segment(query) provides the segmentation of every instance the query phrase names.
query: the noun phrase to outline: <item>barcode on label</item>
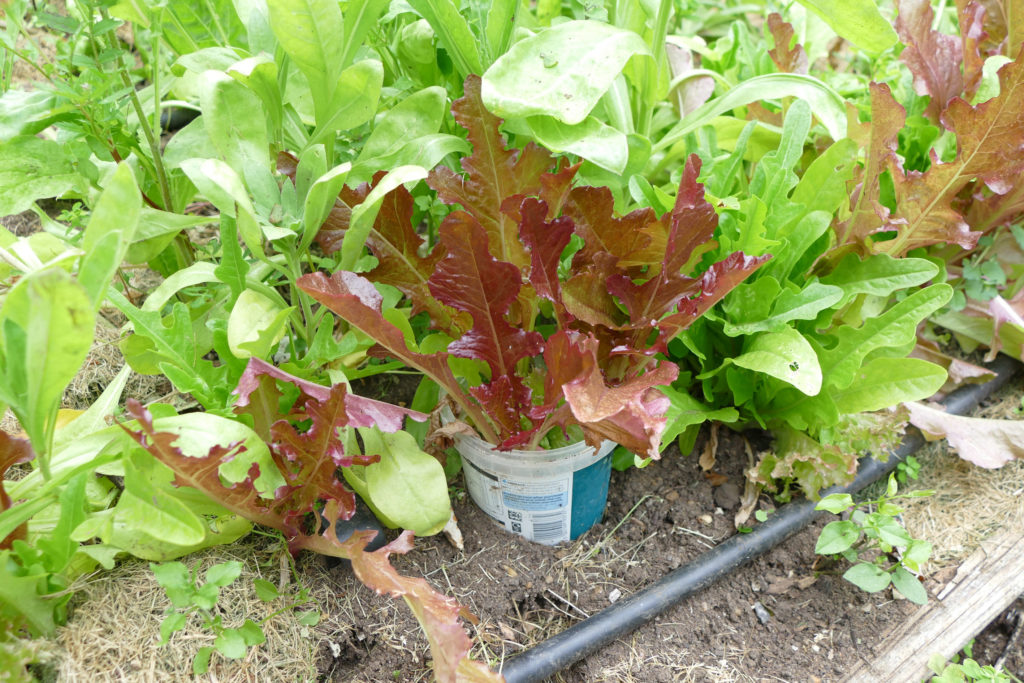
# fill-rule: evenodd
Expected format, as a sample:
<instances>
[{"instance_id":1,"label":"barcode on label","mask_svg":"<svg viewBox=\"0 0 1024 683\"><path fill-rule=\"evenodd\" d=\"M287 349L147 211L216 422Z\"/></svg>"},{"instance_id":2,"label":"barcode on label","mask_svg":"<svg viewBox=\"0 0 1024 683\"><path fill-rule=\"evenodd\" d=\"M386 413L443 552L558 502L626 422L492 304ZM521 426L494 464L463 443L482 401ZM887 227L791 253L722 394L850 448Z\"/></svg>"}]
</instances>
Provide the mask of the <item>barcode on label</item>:
<instances>
[{"instance_id":1,"label":"barcode on label","mask_svg":"<svg viewBox=\"0 0 1024 683\"><path fill-rule=\"evenodd\" d=\"M566 520L566 516L563 511L553 515L533 515L533 540L540 543L551 542L557 542L566 538L565 524Z\"/></svg>"}]
</instances>

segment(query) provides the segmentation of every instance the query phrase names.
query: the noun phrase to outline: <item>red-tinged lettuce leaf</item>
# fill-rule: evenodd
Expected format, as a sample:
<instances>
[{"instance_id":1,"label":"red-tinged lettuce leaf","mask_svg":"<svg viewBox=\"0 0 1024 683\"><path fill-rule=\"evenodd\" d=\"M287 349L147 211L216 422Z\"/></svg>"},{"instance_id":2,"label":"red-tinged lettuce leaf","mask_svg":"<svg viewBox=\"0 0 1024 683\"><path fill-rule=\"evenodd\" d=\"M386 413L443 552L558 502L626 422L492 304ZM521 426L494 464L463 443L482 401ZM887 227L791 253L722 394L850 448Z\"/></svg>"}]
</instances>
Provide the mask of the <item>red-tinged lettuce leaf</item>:
<instances>
[{"instance_id":1,"label":"red-tinged lettuce leaf","mask_svg":"<svg viewBox=\"0 0 1024 683\"><path fill-rule=\"evenodd\" d=\"M386 196L367 242L368 246L380 263L365 276L371 281L391 285L403 292L411 302L413 315L426 311L435 327L453 338L468 328L468 322L464 316L459 316L431 296L427 282L443 256L442 250L436 247L425 257L419 256L423 241L414 231L412 223L414 204L412 196L402 185Z\"/></svg>"},{"instance_id":2,"label":"red-tinged lettuce leaf","mask_svg":"<svg viewBox=\"0 0 1024 683\"><path fill-rule=\"evenodd\" d=\"M241 444L214 447L205 457L190 457L174 446L178 435L155 431L150 413L137 402L129 401L129 411L139 422L142 431L125 430L142 446L176 473L175 485L192 487L210 493L213 498L241 516L265 524L270 520L290 536L300 533L303 518L315 508L318 501L337 500L347 519L355 512L355 497L337 476L337 467L376 462L380 456L346 455L337 431L337 427L350 426L345 406L348 395L344 386L339 384L329 390L323 401L304 393L300 396L298 408L293 408L293 417L298 420L311 420L311 428L300 434L284 418L270 425L271 440L268 444L273 459L286 483L275 491L273 500L262 498L253 486L260 473L258 464L253 464L247 480L225 487L220 477L220 467L245 450Z\"/></svg>"},{"instance_id":3,"label":"red-tinged lettuce leaf","mask_svg":"<svg viewBox=\"0 0 1024 683\"><path fill-rule=\"evenodd\" d=\"M1008 192L1004 194L992 194L984 195L976 193L965 215L968 225L979 232L986 233L997 227L1007 227L1012 224L1018 223L1024 214L1024 183L1018 183Z\"/></svg>"},{"instance_id":4,"label":"red-tinged lettuce leaf","mask_svg":"<svg viewBox=\"0 0 1024 683\"><path fill-rule=\"evenodd\" d=\"M247 412L238 408L251 408L256 400L265 405L261 410L266 414L276 406L264 397L265 385L261 382L261 378L271 378L293 384L307 396L322 402L329 400L334 388L321 385L294 376L258 358L251 358L233 393L237 395L236 412ZM354 394L346 393L344 406L348 422L346 426L359 427L369 427L374 426L385 432L393 433L402 430L405 417L421 422L428 420L427 414Z\"/></svg>"},{"instance_id":5,"label":"red-tinged lettuce leaf","mask_svg":"<svg viewBox=\"0 0 1024 683\"><path fill-rule=\"evenodd\" d=\"M569 315L592 326L603 326L610 329L618 329L627 323L626 318L610 294L607 281L620 272L615 267L618 258L605 252L597 252L590 263L579 269L561 286L562 301Z\"/></svg>"},{"instance_id":6,"label":"red-tinged lettuce leaf","mask_svg":"<svg viewBox=\"0 0 1024 683\"><path fill-rule=\"evenodd\" d=\"M963 0L958 0L958 23L960 30L962 43L964 94L968 99L972 99L980 85L983 74L983 67L986 56L982 54L982 45L988 35L984 27L986 12L984 7L974 0L967 2Z\"/></svg>"},{"instance_id":7,"label":"red-tinged lettuce leaf","mask_svg":"<svg viewBox=\"0 0 1024 683\"><path fill-rule=\"evenodd\" d=\"M354 509L354 496L336 476L337 468L354 465L368 465L379 461L380 455L347 454L337 429L355 425L347 413L347 399L349 395L344 384L339 383L330 388L328 396L323 400L303 394L292 411L292 417L298 420L309 420L312 424L301 433L286 419L279 420L271 426L271 452L290 487L290 505L295 509L285 514L285 520L297 522L300 517L313 510L318 500L336 499L345 503L344 510Z\"/></svg>"},{"instance_id":8,"label":"red-tinged lettuce leaf","mask_svg":"<svg viewBox=\"0 0 1024 683\"><path fill-rule=\"evenodd\" d=\"M702 164L695 153L688 160L683 172L675 204L671 212L661 220L669 225L665 250L655 277L637 285L625 273L614 276L607 281L609 291L620 299L629 312L631 324L636 327L651 327L678 306L683 299L688 299L700 292L700 283L681 272L691 264L691 259L699 250L713 246L711 239L718 224L718 218L713 206L704 198L704 186L696 181Z\"/></svg>"},{"instance_id":9,"label":"red-tinged lettuce leaf","mask_svg":"<svg viewBox=\"0 0 1024 683\"><path fill-rule=\"evenodd\" d=\"M344 542L337 541L337 520L351 517L345 501L330 497L328 489L324 510L312 512L322 533L308 533L297 524L294 490L281 491L273 502L262 500L253 485L259 469L255 464L247 479L232 486L225 486L218 475L219 466L237 449L216 446L204 457L187 457L173 445L178 435L154 430L151 413L133 399L128 400L128 412L139 421L140 431L124 429L148 451L176 473L175 484L195 487L239 515L285 533L292 553L305 549L327 555L349 559L358 578L375 591L404 599L418 618L430 642L437 679L449 683L461 679L456 672L464 670L476 677L469 680L498 681L504 680L468 658L471 642L458 621L460 613L471 618L455 601L437 592L422 578L405 577L397 573L387 560L391 553L405 553L411 548L412 534L407 531L392 543L373 553L364 552L374 532L355 532Z\"/></svg>"},{"instance_id":10,"label":"red-tinged lettuce leaf","mask_svg":"<svg viewBox=\"0 0 1024 683\"><path fill-rule=\"evenodd\" d=\"M472 328L449 345L448 352L453 356L484 361L490 368L492 380L515 374L515 364L522 359L536 355L543 349L543 337L538 333L510 325L505 318L510 306L516 299L522 286L522 276L519 268L512 264L497 260L488 249L488 240L483 228L467 214L455 212L444 221L439 230L439 238L447 253L429 280L430 290L435 297L446 305L469 314L474 322Z\"/></svg>"},{"instance_id":11,"label":"red-tinged lettuce leaf","mask_svg":"<svg viewBox=\"0 0 1024 683\"><path fill-rule=\"evenodd\" d=\"M666 343L688 327L771 257L767 255L756 257L747 256L741 252L735 252L725 259L712 265L698 280L699 296L680 303L678 312L660 320L658 326L662 333L661 337L652 349L662 351Z\"/></svg>"},{"instance_id":12,"label":"red-tinged lettuce leaf","mask_svg":"<svg viewBox=\"0 0 1024 683\"><path fill-rule=\"evenodd\" d=\"M429 280L431 293L444 304L469 314L473 322L470 330L449 344L448 351L452 356L481 360L490 368L490 381L471 390L472 395L480 402L499 429L499 438L502 442L520 430L519 416L528 412L531 406L531 393L516 372L516 364L522 359L535 356L541 352L544 342L541 334L508 324L506 317L510 306L520 293L522 273L515 265L497 260L490 254L486 232L469 214L459 211L448 215L439 230L439 238L447 254Z\"/></svg>"},{"instance_id":13,"label":"red-tinged lettuce leaf","mask_svg":"<svg viewBox=\"0 0 1024 683\"><path fill-rule=\"evenodd\" d=\"M1011 56L1019 50L1024 39L1024 0L956 0L956 5L961 16L968 7L975 6L982 9L984 38L979 41L980 53L985 57L1000 54ZM962 32L964 24L960 23Z\"/></svg>"},{"instance_id":14,"label":"red-tinged lettuce leaf","mask_svg":"<svg viewBox=\"0 0 1024 683\"><path fill-rule=\"evenodd\" d=\"M477 619L454 600L436 591L425 579L403 576L394 569L389 560L391 554L404 554L412 549L412 532L406 531L389 544L373 552L365 552L364 548L372 538L372 532L356 532L343 543L338 543L335 529L337 514L330 503L323 512L328 526L322 535L305 536L297 541L298 547L326 554L350 558L355 576L367 586L378 593L404 599L421 625L430 645L436 679L444 683L466 682L499 683L505 679L467 656L472 643L459 621L460 616L474 623Z\"/></svg>"},{"instance_id":15,"label":"red-tinged lettuce leaf","mask_svg":"<svg viewBox=\"0 0 1024 683\"><path fill-rule=\"evenodd\" d=\"M692 74L699 66L695 61L694 53L688 48L669 42L665 47L665 52L672 79L677 85L669 92L669 99L673 104L680 117L684 117L706 103L714 93L715 82L712 77Z\"/></svg>"},{"instance_id":16,"label":"red-tinged lettuce leaf","mask_svg":"<svg viewBox=\"0 0 1024 683\"><path fill-rule=\"evenodd\" d=\"M1024 421L975 418L953 415L922 403L914 402L904 404L910 409L910 422L921 430L930 441L944 437L963 459L981 467L991 469L999 468L1014 459L1024 458Z\"/></svg>"},{"instance_id":17,"label":"red-tinged lettuce leaf","mask_svg":"<svg viewBox=\"0 0 1024 683\"><path fill-rule=\"evenodd\" d=\"M905 47L899 58L908 66L913 78L914 91L919 95L931 97L926 113L929 118L936 122L948 102L963 92L964 85L961 69L963 58L963 48L959 38L941 33L932 29L934 14L929 0L898 0L898 15L895 26L899 36Z\"/></svg>"},{"instance_id":18,"label":"red-tinged lettuce leaf","mask_svg":"<svg viewBox=\"0 0 1024 683\"><path fill-rule=\"evenodd\" d=\"M1003 66L998 72L1001 90L999 95L974 107L961 98L954 98L941 116L942 123L957 136L957 156L952 162L940 163L935 158L927 172L904 172L896 158L890 156L889 169L893 178L897 211L891 218L892 225L898 229L895 239L873 243L873 250L899 256L912 249L938 243L955 243L966 249L974 248L981 233L972 231L956 207L958 196L976 178L998 195L1010 192L1024 170L1024 48L1016 60Z\"/></svg>"},{"instance_id":19,"label":"red-tinged lettuce leaf","mask_svg":"<svg viewBox=\"0 0 1024 683\"><path fill-rule=\"evenodd\" d=\"M437 191L440 199L449 204L459 204L485 228L492 252L502 260L524 269L530 262L518 234L518 227L513 219L502 213L501 208L505 199L514 195L535 196L544 188L541 177L553 164L550 154L531 142L521 151L508 150L498 128L501 120L486 110L480 96L480 77L471 75L465 81L464 96L453 103L452 112L457 122L468 131L468 138L473 147L473 154L462 159L462 168L468 174L464 177L443 166L436 167L427 179L428 185Z\"/></svg>"},{"instance_id":20,"label":"red-tinged lettuce leaf","mask_svg":"<svg viewBox=\"0 0 1024 683\"><path fill-rule=\"evenodd\" d=\"M308 413L314 422L309 430L300 434L285 419L272 424L270 448L275 461L288 483L277 495L288 496L288 509L281 510L286 527L296 534L305 515L312 511L320 500L337 500L348 518L355 512L355 496L336 476L336 468L356 464L364 465L379 461L379 457L347 456L334 426L329 420L336 417L338 400L329 401L320 407L314 399Z\"/></svg>"},{"instance_id":21,"label":"red-tinged lettuce leaf","mask_svg":"<svg viewBox=\"0 0 1024 683\"><path fill-rule=\"evenodd\" d=\"M794 29L791 24L785 22L779 14L773 12L769 15L767 24L775 46L769 52L770 57L780 72L787 73L808 74L808 57L802 46L796 42Z\"/></svg>"},{"instance_id":22,"label":"red-tinged lettuce leaf","mask_svg":"<svg viewBox=\"0 0 1024 683\"><path fill-rule=\"evenodd\" d=\"M14 465L31 461L35 455L28 440L15 438L4 431L0 430L0 512L9 509L13 504L11 499L4 489L3 479L10 467ZM5 538L0 539L0 550L9 549L14 540L25 540L27 533L27 522L19 526Z\"/></svg>"},{"instance_id":23,"label":"red-tinged lettuce leaf","mask_svg":"<svg viewBox=\"0 0 1024 683\"><path fill-rule=\"evenodd\" d=\"M138 421L139 432L122 425L124 430L141 446L175 473L174 485L194 488L207 493L211 498L238 515L293 535L299 530L286 526L283 517L284 511L289 509L289 490L286 486L274 500L262 498L253 483L259 476L259 466L254 463L246 480L230 485L225 485L220 478L220 467L238 455L243 447L239 444L213 447L205 456L196 457L186 455L174 445L180 437L175 433L155 431L151 413L136 400L129 398L126 406L128 414Z\"/></svg>"},{"instance_id":24,"label":"red-tinged lettuce leaf","mask_svg":"<svg viewBox=\"0 0 1024 683\"><path fill-rule=\"evenodd\" d=\"M523 444L530 434L530 429L524 432L519 418L531 410L531 391L518 376L502 375L493 380L469 389L470 394L482 405L488 415L499 428L499 437L502 441L502 448L510 448Z\"/></svg>"},{"instance_id":25,"label":"red-tinged lettuce leaf","mask_svg":"<svg viewBox=\"0 0 1024 683\"><path fill-rule=\"evenodd\" d=\"M251 416L253 423L253 431L265 442L271 442L271 427L281 416L280 403L283 395L272 375L262 374L255 378L244 373L234 393L241 395L234 408L236 414L245 414Z\"/></svg>"},{"instance_id":26,"label":"red-tinged lettuce leaf","mask_svg":"<svg viewBox=\"0 0 1024 683\"><path fill-rule=\"evenodd\" d=\"M574 221L576 234L583 239L583 246L573 259L574 270L584 267L595 260L596 253L606 253L616 257L615 265L625 268L646 264L658 258L651 255L663 253L664 247L664 238L659 229L654 211L648 208L639 209L619 218L614 216L614 199L608 187L587 187L572 188L565 207L565 214Z\"/></svg>"},{"instance_id":27,"label":"red-tinged lettuce leaf","mask_svg":"<svg viewBox=\"0 0 1024 683\"><path fill-rule=\"evenodd\" d=\"M670 384L678 375L678 366L671 363L654 363L653 368L644 374L613 386L606 384L598 363L597 340L561 331L550 337L544 357L548 372L545 408L549 410L564 396L574 421L582 427L589 443L596 445L605 439L611 440L634 452L647 457L658 458L661 437L666 425L665 415L670 403L663 393L652 388ZM565 411L558 411L546 426L557 424L564 427L568 417Z\"/></svg>"},{"instance_id":28,"label":"red-tinged lettuce leaf","mask_svg":"<svg viewBox=\"0 0 1024 683\"><path fill-rule=\"evenodd\" d=\"M307 274L297 280L298 287L384 347L391 354L411 367L419 369L445 389L448 393L472 419L483 436L496 442L497 438L484 415L474 403L468 398L449 368L448 353L423 354L409 349L403 332L386 320L381 313L382 298L370 282L357 274L341 271L329 278L322 273Z\"/></svg>"},{"instance_id":29,"label":"red-tinged lettuce leaf","mask_svg":"<svg viewBox=\"0 0 1024 683\"><path fill-rule=\"evenodd\" d=\"M333 206L317 232L314 240L326 254L333 254L341 249L345 234L350 224L353 208L363 203L371 190L368 184L364 183L355 188L351 188L347 185L342 188Z\"/></svg>"},{"instance_id":30,"label":"red-tinged lettuce leaf","mask_svg":"<svg viewBox=\"0 0 1024 683\"><path fill-rule=\"evenodd\" d=\"M953 162L932 167L946 172L938 174L944 188L957 182L961 188L967 180L978 177L995 193L1004 194L1012 189L1024 168L1024 46L1020 46L1014 61L1005 65L998 71L1001 94L974 107L961 98L955 98L943 114L942 123L957 135L957 159Z\"/></svg>"},{"instance_id":31,"label":"red-tinged lettuce leaf","mask_svg":"<svg viewBox=\"0 0 1024 683\"><path fill-rule=\"evenodd\" d=\"M869 87L871 99L871 117L869 122L861 123L857 121L855 109L849 112L848 135L866 150L865 162L860 172L850 181L851 209L850 217L836 225L839 246L850 244L861 245L864 253L870 253L869 236L890 227L887 223L889 212L878 200L880 193L880 180L897 148L899 134L906 122L906 110L895 100L887 84L871 83Z\"/></svg>"},{"instance_id":32,"label":"red-tinged lettuce leaf","mask_svg":"<svg viewBox=\"0 0 1024 683\"><path fill-rule=\"evenodd\" d=\"M1001 336L1000 332L1003 325L1008 323L1016 327L1019 333L1024 333L1024 295L1023 290L1008 301L998 294L989 301L988 309L993 321L993 337L989 352L985 357L985 362L991 362L1002 349Z\"/></svg>"},{"instance_id":33,"label":"red-tinged lettuce leaf","mask_svg":"<svg viewBox=\"0 0 1024 683\"><path fill-rule=\"evenodd\" d=\"M529 280L536 294L554 303L554 311L561 327L566 326L566 315L561 295L561 286L558 276L558 268L562 252L569 243L574 230L573 222L567 217L556 218L547 222L548 208L543 201L531 198L522 202L519 210L520 230L523 241L529 250L531 261L529 273Z\"/></svg>"},{"instance_id":34,"label":"red-tinged lettuce leaf","mask_svg":"<svg viewBox=\"0 0 1024 683\"><path fill-rule=\"evenodd\" d=\"M413 229L414 199L403 185L385 195L367 239L367 245L378 261L378 265L364 276L370 281L394 286L407 296L412 305L412 315L426 311L435 328L455 338L470 326L468 320L442 304L430 294L427 282L443 255L443 250L437 247L425 256L420 256L425 241ZM368 194L387 173L381 171L374 175L371 186L361 186L359 195Z\"/></svg>"},{"instance_id":35,"label":"red-tinged lettuce leaf","mask_svg":"<svg viewBox=\"0 0 1024 683\"><path fill-rule=\"evenodd\" d=\"M551 219L561 214L572 186L572 182L575 177L582 162L571 165L570 166L564 158L559 161L559 165L556 171L543 174L540 178L541 186L539 197L548 207L548 218Z\"/></svg>"}]
</instances>

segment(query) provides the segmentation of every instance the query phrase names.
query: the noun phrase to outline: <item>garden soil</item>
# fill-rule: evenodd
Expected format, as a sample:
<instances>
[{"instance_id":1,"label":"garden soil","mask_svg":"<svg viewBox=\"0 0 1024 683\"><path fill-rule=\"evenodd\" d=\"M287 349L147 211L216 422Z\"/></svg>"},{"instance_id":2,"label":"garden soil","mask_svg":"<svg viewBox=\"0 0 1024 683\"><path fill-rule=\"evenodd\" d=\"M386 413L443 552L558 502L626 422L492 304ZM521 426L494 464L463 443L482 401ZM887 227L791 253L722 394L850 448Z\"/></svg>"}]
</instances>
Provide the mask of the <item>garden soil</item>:
<instances>
[{"instance_id":1,"label":"garden soil","mask_svg":"<svg viewBox=\"0 0 1024 683\"><path fill-rule=\"evenodd\" d=\"M505 533L463 496L454 508L466 543L461 552L442 536L418 540L414 551L392 561L402 573L427 576L434 586L460 600L481 620L471 631L479 647L473 654L497 669L510 657L651 583L734 534L733 518L748 461L747 443L737 434L721 431L714 468L704 473L695 454L684 458L674 449L646 468L613 473L605 519L575 543L547 548ZM833 569L821 563L812 551L823 520L707 589L677 605L654 622L552 678L556 681L784 680L788 681L839 680L886 630L913 612L914 606L887 593L866 594L834 574L818 574ZM363 614L321 648L320 673L329 681L429 680L426 643L411 616L396 614L389 599L374 595L355 580L348 568L340 564L331 573L339 589L357 595ZM762 495L759 506L771 515L772 500ZM386 613L386 626L374 617Z\"/></svg>"}]
</instances>

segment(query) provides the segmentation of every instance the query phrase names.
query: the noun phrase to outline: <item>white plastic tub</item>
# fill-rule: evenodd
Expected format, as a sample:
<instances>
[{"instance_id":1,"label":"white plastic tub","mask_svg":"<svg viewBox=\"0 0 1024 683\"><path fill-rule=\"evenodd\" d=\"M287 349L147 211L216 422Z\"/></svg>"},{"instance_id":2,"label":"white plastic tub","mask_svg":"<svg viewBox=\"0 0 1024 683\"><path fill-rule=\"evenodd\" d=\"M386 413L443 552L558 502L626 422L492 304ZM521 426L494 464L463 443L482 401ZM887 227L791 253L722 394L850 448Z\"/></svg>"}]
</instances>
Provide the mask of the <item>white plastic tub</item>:
<instances>
[{"instance_id":1,"label":"white plastic tub","mask_svg":"<svg viewBox=\"0 0 1024 683\"><path fill-rule=\"evenodd\" d=\"M611 465L610 455L616 444L606 440L597 451L583 442L552 450L528 451L519 450L501 451L477 437L461 435L456 437L455 446L462 458L464 475L470 496L479 507L507 530L541 544L552 545L577 538L600 520L606 503Z\"/></svg>"}]
</instances>

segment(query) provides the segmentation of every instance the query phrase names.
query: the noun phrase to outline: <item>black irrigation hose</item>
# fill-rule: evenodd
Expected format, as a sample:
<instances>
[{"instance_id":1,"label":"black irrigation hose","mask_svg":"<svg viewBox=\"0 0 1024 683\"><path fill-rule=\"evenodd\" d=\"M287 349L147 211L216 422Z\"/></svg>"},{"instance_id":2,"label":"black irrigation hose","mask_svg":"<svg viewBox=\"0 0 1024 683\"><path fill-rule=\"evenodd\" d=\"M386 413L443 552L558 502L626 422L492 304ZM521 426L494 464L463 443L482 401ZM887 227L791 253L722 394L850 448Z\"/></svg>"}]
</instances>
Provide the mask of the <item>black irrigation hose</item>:
<instances>
[{"instance_id":1,"label":"black irrigation hose","mask_svg":"<svg viewBox=\"0 0 1024 683\"><path fill-rule=\"evenodd\" d=\"M595 652L616 639L632 632L684 599L763 554L807 526L824 512L815 511L815 502L804 500L784 505L752 533L735 535L686 565L671 572L649 587L620 600L601 612L573 626L506 662L501 670L507 683L529 683L538 682ZM1001 354L990 367L998 376L985 384L965 386L950 394L943 403L949 413L965 414L995 391L1007 384L1021 369L1021 363ZM900 447L883 463L867 456L861 460L856 480L847 487L830 489L822 495L838 492L855 492L885 476L909 455L922 447L924 439L916 429L910 428Z\"/></svg>"}]
</instances>

